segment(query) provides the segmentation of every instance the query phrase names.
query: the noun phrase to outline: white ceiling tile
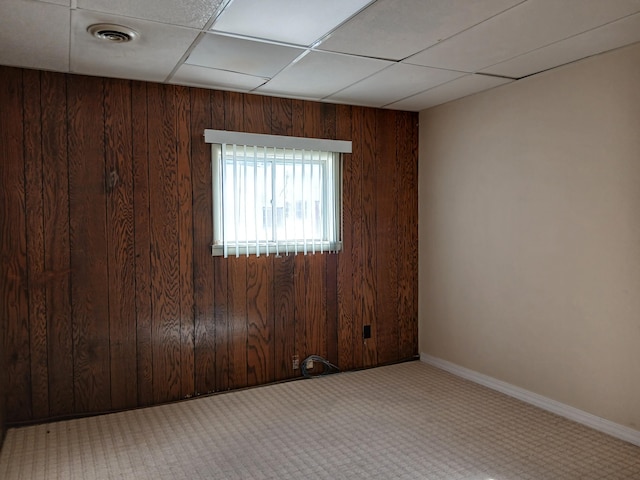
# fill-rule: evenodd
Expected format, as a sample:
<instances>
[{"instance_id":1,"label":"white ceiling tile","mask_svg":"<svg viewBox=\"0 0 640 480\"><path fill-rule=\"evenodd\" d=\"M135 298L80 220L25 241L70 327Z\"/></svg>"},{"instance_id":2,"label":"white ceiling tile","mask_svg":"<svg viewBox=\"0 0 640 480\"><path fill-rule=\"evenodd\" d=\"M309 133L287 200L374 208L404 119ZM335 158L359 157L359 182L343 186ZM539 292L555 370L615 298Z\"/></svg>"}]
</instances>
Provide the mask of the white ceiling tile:
<instances>
[{"instance_id":1,"label":"white ceiling tile","mask_svg":"<svg viewBox=\"0 0 640 480\"><path fill-rule=\"evenodd\" d=\"M260 86L269 79L232 72L207 68L205 67L183 64L175 73L171 78L170 83L200 87L248 92Z\"/></svg>"},{"instance_id":2,"label":"white ceiling tile","mask_svg":"<svg viewBox=\"0 0 640 480\"><path fill-rule=\"evenodd\" d=\"M321 99L393 64L387 61L320 52L311 52L284 70L270 81L258 89L257 93L263 93L289 95L298 95L306 98Z\"/></svg>"},{"instance_id":3,"label":"white ceiling tile","mask_svg":"<svg viewBox=\"0 0 640 480\"><path fill-rule=\"evenodd\" d=\"M619 0L613 1L591 0L536 0L521 4L427 50L407 59L407 63L434 67L477 71L527 52L636 12L640 9L640 0Z\"/></svg>"},{"instance_id":4,"label":"white ceiling tile","mask_svg":"<svg viewBox=\"0 0 640 480\"><path fill-rule=\"evenodd\" d=\"M604 26L522 55L483 70L486 73L509 76L519 78L572 62L582 58L640 41L640 14L635 14Z\"/></svg>"},{"instance_id":5,"label":"white ceiling tile","mask_svg":"<svg viewBox=\"0 0 640 480\"><path fill-rule=\"evenodd\" d=\"M398 63L326 98L331 101L356 103L355 104L380 107L400 100L404 98L464 75L464 73L460 72L408 65Z\"/></svg>"},{"instance_id":6,"label":"white ceiling tile","mask_svg":"<svg viewBox=\"0 0 640 480\"><path fill-rule=\"evenodd\" d=\"M69 9L58 5L38 2L28 2L20 0L1 0L0 5L0 64L22 67L61 71L68 71L69 65L68 59L69 27L70 20Z\"/></svg>"},{"instance_id":7,"label":"white ceiling tile","mask_svg":"<svg viewBox=\"0 0 640 480\"><path fill-rule=\"evenodd\" d=\"M195 30L130 18L123 18L80 10L73 10L72 15L71 58L71 71L77 73L154 81L162 81L168 76L195 39L199 32ZM89 34L86 30L89 25L103 22L120 24L134 29L140 34L139 38L129 43L115 43L98 39Z\"/></svg>"},{"instance_id":8,"label":"white ceiling tile","mask_svg":"<svg viewBox=\"0 0 640 480\"><path fill-rule=\"evenodd\" d=\"M388 107L401 110L418 111L450 101L499 86L513 81L513 80L476 74L471 74L456 79L395 103L386 106Z\"/></svg>"},{"instance_id":9,"label":"white ceiling tile","mask_svg":"<svg viewBox=\"0 0 640 480\"><path fill-rule=\"evenodd\" d=\"M379 0L330 35L318 48L324 50L397 60L402 59L482 21L524 0L405 0L401 1L391 0Z\"/></svg>"},{"instance_id":10,"label":"white ceiling tile","mask_svg":"<svg viewBox=\"0 0 640 480\"><path fill-rule=\"evenodd\" d=\"M149 20L169 24L186 26L196 28L203 28L221 4L223 0L183 0L179 2L172 0L77 0L77 8L84 9L110 14Z\"/></svg>"},{"instance_id":11,"label":"white ceiling tile","mask_svg":"<svg viewBox=\"0 0 640 480\"><path fill-rule=\"evenodd\" d=\"M372 0L324 0L320 2L293 0L234 0L225 9L212 26L212 30L299 45L309 46L368 4Z\"/></svg>"},{"instance_id":12,"label":"white ceiling tile","mask_svg":"<svg viewBox=\"0 0 640 480\"><path fill-rule=\"evenodd\" d=\"M305 51L303 49L209 33L203 36L186 61L188 64L202 66L263 77L272 77Z\"/></svg>"}]
</instances>

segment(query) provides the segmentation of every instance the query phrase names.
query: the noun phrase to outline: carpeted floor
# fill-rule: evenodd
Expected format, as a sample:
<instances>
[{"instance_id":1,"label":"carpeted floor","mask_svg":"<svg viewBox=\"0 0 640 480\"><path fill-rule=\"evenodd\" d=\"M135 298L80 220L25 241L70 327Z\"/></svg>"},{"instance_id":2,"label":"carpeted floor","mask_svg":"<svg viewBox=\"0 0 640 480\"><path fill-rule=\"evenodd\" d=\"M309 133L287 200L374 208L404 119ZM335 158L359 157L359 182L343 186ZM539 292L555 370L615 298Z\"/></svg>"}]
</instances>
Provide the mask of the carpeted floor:
<instances>
[{"instance_id":1,"label":"carpeted floor","mask_svg":"<svg viewBox=\"0 0 640 480\"><path fill-rule=\"evenodd\" d=\"M0 458L0 478L4 480L23 479L353 479L539 480L554 479L640 479L640 447L634 446L417 361L392 366L256 388L133 411L9 430Z\"/></svg>"}]
</instances>

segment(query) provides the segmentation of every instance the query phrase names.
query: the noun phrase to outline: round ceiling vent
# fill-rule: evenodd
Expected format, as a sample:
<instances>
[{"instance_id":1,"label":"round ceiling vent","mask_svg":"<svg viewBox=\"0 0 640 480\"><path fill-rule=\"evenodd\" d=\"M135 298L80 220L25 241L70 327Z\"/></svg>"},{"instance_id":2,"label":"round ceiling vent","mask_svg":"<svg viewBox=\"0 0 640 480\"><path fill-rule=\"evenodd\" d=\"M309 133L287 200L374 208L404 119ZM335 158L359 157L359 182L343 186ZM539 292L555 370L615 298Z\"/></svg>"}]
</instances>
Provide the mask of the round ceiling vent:
<instances>
[{"instance_id":1,"label":"round ceiling vent","mask_svg":"<svg viewBox=\"0 0 640 480\"><path fill-rule=\"evenodd\" d=\"M105 40L117 43L124 43L135 40L140 35L136 31L128 27L112 24L95 24L88 27L87 31L98 39Z\"/></svg>"}]
</instances>

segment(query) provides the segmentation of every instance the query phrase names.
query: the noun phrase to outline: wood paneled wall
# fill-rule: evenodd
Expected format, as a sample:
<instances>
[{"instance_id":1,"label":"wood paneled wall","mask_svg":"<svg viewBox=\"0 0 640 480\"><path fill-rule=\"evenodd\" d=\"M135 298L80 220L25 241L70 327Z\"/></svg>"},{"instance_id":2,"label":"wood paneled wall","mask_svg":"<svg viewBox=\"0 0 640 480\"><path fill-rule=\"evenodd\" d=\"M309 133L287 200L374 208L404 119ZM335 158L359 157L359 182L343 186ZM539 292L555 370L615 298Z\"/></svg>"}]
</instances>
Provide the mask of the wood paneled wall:
<instances>
[{"instance_id":1,"label":"wood paneled wall","mask_svg":"<svg viewBox=\"0 0 640 480\"><path fill-rule=\"evenodd\" d=\"M0 188L2 192L2 319L7 323L7 420L16 422L130 408L291 378L300 374L292 369L292 356L322 355L346 370L385 364L417 355L417 114L139 82L0 67L2 145ZM353 140L353 153L344 160L344 250L339 254L212 258L209 247L212 237L210 149L203 141L204 128ZM373 338L362 340L362 327L371 324Z\"/></svg>"},{"instance_id":2,"label":"wood paneled wall","mask_svg":"<svg viewBox=\"0 0 640 480\"><path fill-rule=\"evenodd\" d=\"M6 407L6 396L7 392L6 385L6 351L4 339L4 333L7 322L6 321L6 317L2 316L0 319L0 449L2 446L6 432L6 416L7 412Z\"/></svg>"}]
</instances>

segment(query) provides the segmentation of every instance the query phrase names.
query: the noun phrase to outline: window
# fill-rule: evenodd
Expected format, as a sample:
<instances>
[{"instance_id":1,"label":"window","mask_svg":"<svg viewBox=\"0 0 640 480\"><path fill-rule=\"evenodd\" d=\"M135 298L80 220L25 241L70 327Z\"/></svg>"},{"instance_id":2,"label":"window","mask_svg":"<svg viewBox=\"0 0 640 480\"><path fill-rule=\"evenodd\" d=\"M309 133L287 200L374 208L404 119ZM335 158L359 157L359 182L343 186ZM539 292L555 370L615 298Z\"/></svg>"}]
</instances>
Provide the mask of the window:
<instances>
[{"instance_id":1,"label":"window","mask_svg":"<svg viewBox=\"0 0 640 480\"><path fill-rule=\"evenodd\" d=\"M351 142L281 136L263 135L215 130L205 130L205 141L212 144L212 175L214 240L211 254L225 256L311 253L340 251L341 247L341 153L351 153Z\"/></svg>"}]
</instances>

